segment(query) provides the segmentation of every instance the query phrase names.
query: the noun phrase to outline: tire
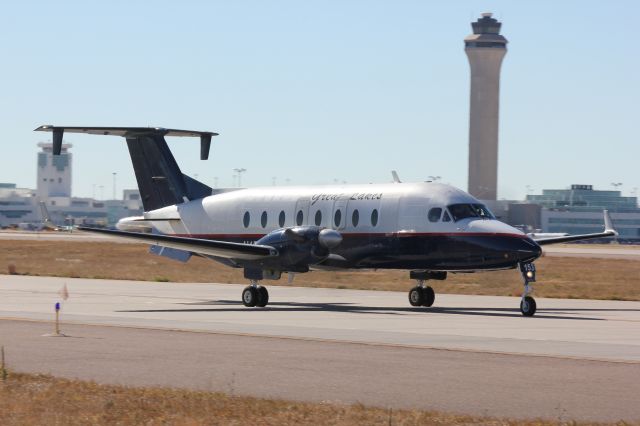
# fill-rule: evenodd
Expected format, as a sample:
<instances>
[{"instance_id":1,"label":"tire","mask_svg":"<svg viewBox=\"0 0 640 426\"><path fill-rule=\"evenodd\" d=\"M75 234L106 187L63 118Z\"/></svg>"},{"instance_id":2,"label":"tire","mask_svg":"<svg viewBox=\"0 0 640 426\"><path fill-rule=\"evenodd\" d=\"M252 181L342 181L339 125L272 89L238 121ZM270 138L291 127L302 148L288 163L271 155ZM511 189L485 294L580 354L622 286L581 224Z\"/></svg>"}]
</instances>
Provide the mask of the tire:
<instances>
[{"instance_id":1,"label":"tire","mask_svg":"<svg viewBox=\"0 0 640 426\"><path fill-rule=\"evenodd\" d=\"M409 293L408 296L409 301L412 306L421 306L424 304L425 298L423 288L415 286L417 287L412 288Z\"/></svg>"},{"instance_id":2,"label":"tire","mask_svg":"<svg viewBox=\"0 0 640 426\"><path fill-rule=\"evenodd\" d=\"M431 307L433 304L435 300L435 292L432 287L429 286L423 289L424 299L423 306L427 307Z\"/></svg>"},{"instance_id":3,"label":"tire","mask_svg":"<svg viewBox=\"0 0 640 426\"><path fill-rule=\"evenodd\" d=\"M530 317L534 315L536 311L537 306L536 305L535 299L529 296L527 296L521 301L520 308L521 312L523 316Z\"/></svg>"},{"instance_id":4,"label":"tire","mask_svg":"<svg viewBox=\"0 0 640 426\"><path fill-rule=\"evenodd\" d=\"M258 295L257 289L251 286L247 286L243 291L242 294L242 298L243 304L247 307L255 307L257 303Z\"/></svg>"},{"instance_id":5,"label":"tire","mask_svg":"<svg viewBox=\"0 0 640 426\"><path fill-rule=\"evenodd\" d=\"M268 291L266 287L261 286L257 288L257 301L256 306L261 307L265 307L268 303L269 299L269 295Z\"/></svg>"}]
</instances>

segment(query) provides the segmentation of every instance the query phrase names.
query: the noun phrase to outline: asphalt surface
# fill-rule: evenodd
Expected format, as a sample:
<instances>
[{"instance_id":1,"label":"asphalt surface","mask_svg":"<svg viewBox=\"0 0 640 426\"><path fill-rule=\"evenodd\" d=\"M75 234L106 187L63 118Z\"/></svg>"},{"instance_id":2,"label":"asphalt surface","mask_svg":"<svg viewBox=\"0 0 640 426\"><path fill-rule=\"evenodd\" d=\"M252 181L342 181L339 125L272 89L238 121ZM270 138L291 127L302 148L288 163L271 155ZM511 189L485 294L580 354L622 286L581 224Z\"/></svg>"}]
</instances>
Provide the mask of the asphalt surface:
<instances>
[{"instance_id":1,"label":"asphalt surface","mask_svg":"<svg viewBox=\"0 0 640 426\"><path fill-rule=\"evenodd\" d=\"M154 385L226 392L230 394L295 400L366 404L380 407L411 408L514 418L546 418L562 420L574 419L603 421L640 419L640 407L638 403L640 365L634 364L576 360L345 343L98 326L65 325L64 331L74 337L50 338L40 336L50 331L50 325L38 322L0 321L0 334L10 368L20 371L38 371L65 377L89 379L104 383L144 386Z\"/></svg>"},{"instance_id":2,"label":"asphalt surface","mask_svg":"<svg viewBox=\"0 0 640 426\"><path fill-rule=\"evenodd\" d=\"M447 295L437 295L436 309L409 308L405 293L280 287L270 287L271 303L267 309L245 308L239 302L242 285L180 284L9 276L0 276L0 337L0 343L6 348L9 367L19 371L40 372L117 384L170 386L221 391L236 394L314 401L357 402L382 407L433 409L461 413L506 417L590 420L595 421L640 420L640 302L539 299L537 317L523 319L517 309L518 298ZM62 306L63 331L68 338L41 337L52 330L53 304L61 298L56 293L66 283L70 297Z\"/></svg>"}]
</instances>

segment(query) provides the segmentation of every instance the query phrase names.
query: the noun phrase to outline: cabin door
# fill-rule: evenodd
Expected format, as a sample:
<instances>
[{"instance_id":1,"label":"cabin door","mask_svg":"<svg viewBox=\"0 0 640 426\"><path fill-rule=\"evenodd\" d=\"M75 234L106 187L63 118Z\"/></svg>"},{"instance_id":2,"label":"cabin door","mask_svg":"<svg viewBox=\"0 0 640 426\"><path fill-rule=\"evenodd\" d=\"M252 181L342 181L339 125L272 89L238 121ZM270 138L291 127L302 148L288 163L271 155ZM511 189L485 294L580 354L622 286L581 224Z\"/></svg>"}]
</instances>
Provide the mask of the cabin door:
<instances>
[{"instance_id":1,"label":"cabin door","mask_svg":"<svg viewBox=\"0 0 640 426\"><path fill-rule=\"evenodd\" d=\"M398 210L398 230L408 232L418 232L422 229L424 229L427 221L427 211L429 203L429 198L419 197L401 197L399 201Z\"/></svg>"}]
</instances>

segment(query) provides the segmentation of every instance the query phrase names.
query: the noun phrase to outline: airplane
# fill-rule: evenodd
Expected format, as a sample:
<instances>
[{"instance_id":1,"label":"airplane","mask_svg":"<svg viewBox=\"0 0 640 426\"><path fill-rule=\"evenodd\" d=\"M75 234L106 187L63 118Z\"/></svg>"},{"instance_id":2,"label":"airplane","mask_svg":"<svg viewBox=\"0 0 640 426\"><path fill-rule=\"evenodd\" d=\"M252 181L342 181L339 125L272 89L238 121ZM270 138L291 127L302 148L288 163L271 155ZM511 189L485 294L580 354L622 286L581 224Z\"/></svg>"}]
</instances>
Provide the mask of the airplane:
<instances>
[{"instance_id":1,"label":"airplane","mask_svg":"<svg viewBox=\"0 0 640 426\"><path fill-rule=\"evenodd\" d=\"M248 307L266 307L269 300L268 289L260 283L264 280L279 280L284 272L291 279L295 274L318 270L400 269L409 271L409 278L417 282L407 295L412 306L431 307L435 300L434 288L424 284L429 280L445 280L448 273L462 273L511 269L519 269L525 286L519 306L523 316L533 316L537 308L535 299L530 296L536 277L535 260L541 256L543 245L618 235L608 212L604 211L604 231L599 233L559 236L535 239L496 219L483 203L469 194L452 186L435 182L404 183L394 174L394 182L384 184L272 187L216 190L182 173L164 137L200 137L200 160L208 159L212 138L218 133L150 127L76 127L44 125L34 130L53 133L53 154L59 156L64 132L125 137L144 207L144 216L130 218L122 225L137 225L152 232L101 229L79 226L79 230L110 235L150 244L153 253L185 262L193 255L201 256L244 271L244 276L251 284L242 290L241 302Z\"/></svg>"},{"instance_id":2,"label":"airplane","mask_svg":"<svg viewBox=\"0 0 640 426\"><path fill-rule=\"evenodd\" d=\"M50 230L60 232L72 232L74 227L71 225L59 226L54 224L51 220L48 210L44 201L39 201L40 210L41 210L42 219L43 227Z\"/></svg>"}]
</instances>

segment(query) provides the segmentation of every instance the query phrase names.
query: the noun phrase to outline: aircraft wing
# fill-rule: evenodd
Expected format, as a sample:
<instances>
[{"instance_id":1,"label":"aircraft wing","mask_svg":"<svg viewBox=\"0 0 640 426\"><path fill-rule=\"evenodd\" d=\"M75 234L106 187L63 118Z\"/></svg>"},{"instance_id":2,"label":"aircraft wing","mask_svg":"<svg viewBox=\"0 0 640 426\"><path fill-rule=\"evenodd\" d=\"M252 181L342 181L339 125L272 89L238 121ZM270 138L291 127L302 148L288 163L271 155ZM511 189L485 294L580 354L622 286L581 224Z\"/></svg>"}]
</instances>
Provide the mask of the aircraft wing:
<instances>
[{"instance_id":1,"label":"aircraft wing","mask_svg":"<svg viewBox=\"0 0 640 426\"><path fill-rule=\"evenodd\" d=\"M147 234L132 232L112 230L79 226L78 230L89 232L109 235L149 244L157 245L190 252L231 259L254 260L277 256L278 252L275 248L265 245L248 244L211 240L156 234Z\"/></svg>"},{"instance_id":2,"label":"aircraft wing","mask_svg":"<svg viewBox=\"0 0 640 426\"><path fill-rule=\"evenodd\" d=\"M604 231L600 233L570 235L555 237L545 237L537 239L533 236L530 237L539 245L544 245L562 243L581 240L600 238L612 236L617 236L618 232L614 229L612 221L608 211L604 209L604 221L605 227Z\"/></svg>"}]
</instances>

